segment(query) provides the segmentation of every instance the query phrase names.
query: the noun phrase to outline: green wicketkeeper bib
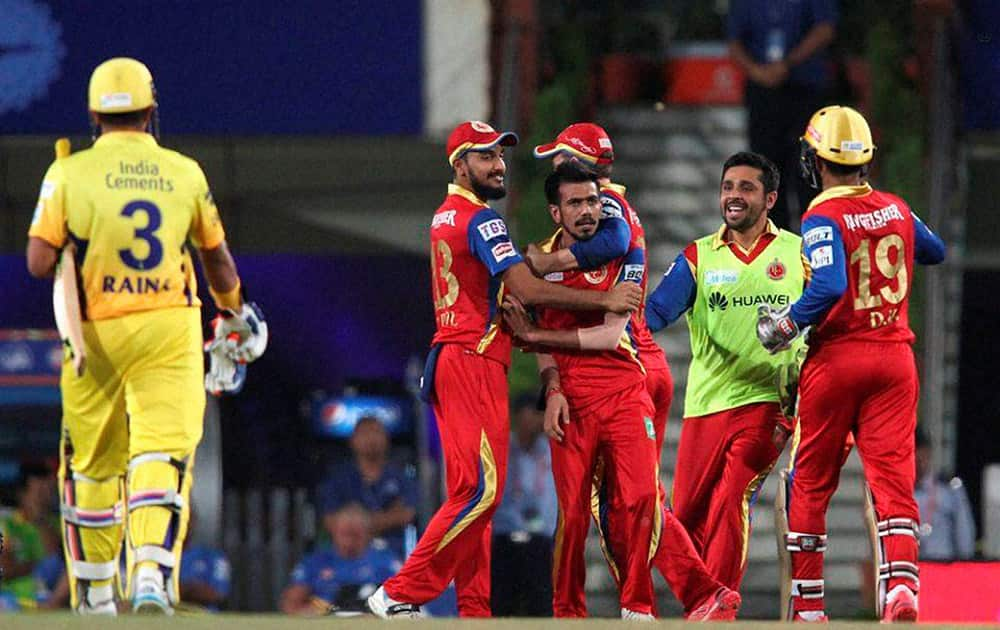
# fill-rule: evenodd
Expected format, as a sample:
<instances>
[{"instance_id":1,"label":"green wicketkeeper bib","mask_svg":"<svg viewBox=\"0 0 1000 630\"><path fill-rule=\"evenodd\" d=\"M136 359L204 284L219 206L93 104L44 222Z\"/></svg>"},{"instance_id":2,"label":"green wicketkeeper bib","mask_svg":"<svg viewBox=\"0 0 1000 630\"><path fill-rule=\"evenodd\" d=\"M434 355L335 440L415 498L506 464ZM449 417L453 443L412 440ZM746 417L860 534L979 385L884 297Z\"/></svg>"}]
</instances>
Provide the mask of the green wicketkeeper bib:
<instances>
[{"instance_id":1,"label":"green wicketkeeper bib","mask_svg":"<svg viewBox=\"0 0 1000 630\"><path fill-rule=\"evenodd\" d=\"M801 255L801 237L780 229L777 236L750 263L740 259L720 237L720 232L697 240L696 299L687 314L692 352L685 397L684 418L701 416L756 402L778 402L775 374L781 365L795 360L796 351L804 342L800 337L790 350L771 355L761 346L756 335L757 310L759 305L768 304L777 309L790 305L801 295L806 274Z\"/></svg>"}]
</instances>

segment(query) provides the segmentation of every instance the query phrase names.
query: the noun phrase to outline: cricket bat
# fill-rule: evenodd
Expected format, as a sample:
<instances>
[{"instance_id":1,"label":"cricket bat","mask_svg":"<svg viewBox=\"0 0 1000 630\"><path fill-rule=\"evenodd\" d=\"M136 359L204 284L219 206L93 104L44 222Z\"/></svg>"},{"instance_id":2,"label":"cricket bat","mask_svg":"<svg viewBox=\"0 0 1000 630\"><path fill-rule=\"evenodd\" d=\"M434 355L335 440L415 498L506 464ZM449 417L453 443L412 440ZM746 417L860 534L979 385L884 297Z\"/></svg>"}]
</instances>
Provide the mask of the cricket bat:
<instances>
[{"instance_id":1,"label":"cricket bat","mask_svg":"<svg viewBox=\"0 0 1000 630\"><path fill-rule=\"evenodd\" d=\"M69 347L75 373L79 378L84 373L86 362L86 351L83 340L82 319L78 290L77 271L75 260L75 246L69 242L60 253L56 268L53 287L53 305L56 324L63 344ZM56 159L67 157L71 149L69 138L59 138L54 144Z\"/></svg>"}]
</instances>

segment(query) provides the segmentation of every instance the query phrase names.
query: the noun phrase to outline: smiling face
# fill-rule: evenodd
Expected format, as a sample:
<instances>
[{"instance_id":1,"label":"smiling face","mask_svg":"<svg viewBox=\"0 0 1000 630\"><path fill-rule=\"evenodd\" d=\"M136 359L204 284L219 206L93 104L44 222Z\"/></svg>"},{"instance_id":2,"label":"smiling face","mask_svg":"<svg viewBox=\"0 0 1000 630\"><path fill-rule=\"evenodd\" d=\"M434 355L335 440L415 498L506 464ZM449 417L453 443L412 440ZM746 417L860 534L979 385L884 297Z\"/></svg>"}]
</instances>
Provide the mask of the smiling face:
<instances>
[{"instance_id":1,"label":"smiling face","mask_svg":"<svg viewBox=\"0 0 1000 630\"><path fill-rule=\"evenodd\" d=\"M737 232L746 232L758 227L767 221L767 211L776 203L777 191L766 193L761 179L762 171L751 166L739 165L727 169L723 175L720 190L720 207L723 219L728 228Z\"/></svg>"},{"instance_id":2,"label":"smiling face","mask_svg":"<svg viewBox=\"0 0 1000 630\"><path fill-rule=\"evenodd\" d=\"M457 183L465 185L483 200L501 199L506 195L505 182L506 165L504 159L504 149L501 145L492 149L481 151L469 151L456 161L454 167L457 179Z\"/></svg>"},{"instance_id":3,"label":"smiling face","mask_svg":"<svg viewBox=\"0 0 1000 630\"><path fill-rule=\"evenodd\" d=\"M582 241L589 240L596 232L601 212L601 205L599 193L596 183L592 181L582 182L562 182L559 187L560 197L560 205L549 205L550 212L554 221L562 226L565 232L576 241Z\"/></svg>"}]
</instances>

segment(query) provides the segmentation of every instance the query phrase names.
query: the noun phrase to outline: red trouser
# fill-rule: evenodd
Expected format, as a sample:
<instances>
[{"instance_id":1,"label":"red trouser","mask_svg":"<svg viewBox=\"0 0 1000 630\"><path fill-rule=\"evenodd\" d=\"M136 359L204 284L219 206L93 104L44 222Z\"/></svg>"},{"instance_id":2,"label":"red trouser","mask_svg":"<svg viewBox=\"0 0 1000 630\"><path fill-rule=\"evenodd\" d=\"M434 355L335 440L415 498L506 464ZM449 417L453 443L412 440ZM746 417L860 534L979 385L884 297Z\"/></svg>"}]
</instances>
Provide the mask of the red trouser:
<instances>
[{"instance_id":1,"label":"red trouser","mask_svg":"<svg viewBox=\"0 0 1000 630\"><path fill-rule=\"evenodd\" d=\"M677 517L688 531L698 552L704 559L710 573L729 589L738 590L745 570L750 533L751 511L759 490L779 455L772 438L776 424L784 422L778 403L761 402L748 404L708 415L684 419L679 443L671 504Z\"/></svg>"},{"instance_id":2,"label":"red trouser","mask_svg":"<svg viewBox=\"0 0 1000 630\"><path fill-rule=\"evenodd\" d=\"M551 442L553 472L560 510L556 532L553 560L553 612L556 617L585 617L587 613L584 590L586 569L584 551L590 521L593 480L599 456L614 480L613 493L620 498L621 525L626 543L619 567L622 578L620 605L638 613L652 613L653 590L649 564L652 548L660 534L660 513L657 509L657 457L652 421L653 405L642 382L582 408L575 407L570 399L570 419L562 442Z\"/></svg>"},{"instance_id":3,"label":"red trouser","mask_svg":"<svg viewBox=\"0 0 1000 630\"><path fill-rule=\"evenodd\" d=\"M662 522L662 529L658 546L652 562L688 613L722 585L709 573L684 528L673 512L666 508L666 493L658 477L658 493ZM623 522L619 498L613 491L616 484L610 475L602 475L603 479L595 479L595 492L598 508L594 516L602 536L602 546L613 577L620 586L620 577L615 558L623 558L628 547L624 538L625 526ZM656 452L658 458L665 438L665 431L673 394L673 380L669 369L647 371L646 388L654 404L653 424L656 436Z\"/></svg>"},{"instance_id":4,"label":"red trouser","mask_svg":"<svg viewBox=\"0 0 1000 630\"><path fill-rule=\"evenodd\" d=\"M451 581L455 580L460 617L490 617L490 580L491 518L501 499L506 473L509 442L508 387L505 365L453 344L446 344L442 350L436 368L434 409L440 433L446 473L447 499L429 522L417 545L398 574L385 582L384 587L390 598L407 603L422 604L440 595Z\"/></svg>"},{"instance_id":5,"label":"red trouser","mask_svg":"<svg viewBox=\"0 0 1000 630\"><path fill-rule=\"evenodd\" d=\"M792 549L792 606L794 611L823 610L823 550L825 546L827 506L837 487L848 433L852 431L873 497L877 521L886 525L880 540L883 547L883 566L888 590L901 583L917 592L917 541L913 531L920 517L913 495L915 480L914 437L919 383L911 347L904 343L844 342L823 346L809 354L801 371L799 403L799 440L794 452L788 499L789 545Z\"/></svg>"}]
</instances>

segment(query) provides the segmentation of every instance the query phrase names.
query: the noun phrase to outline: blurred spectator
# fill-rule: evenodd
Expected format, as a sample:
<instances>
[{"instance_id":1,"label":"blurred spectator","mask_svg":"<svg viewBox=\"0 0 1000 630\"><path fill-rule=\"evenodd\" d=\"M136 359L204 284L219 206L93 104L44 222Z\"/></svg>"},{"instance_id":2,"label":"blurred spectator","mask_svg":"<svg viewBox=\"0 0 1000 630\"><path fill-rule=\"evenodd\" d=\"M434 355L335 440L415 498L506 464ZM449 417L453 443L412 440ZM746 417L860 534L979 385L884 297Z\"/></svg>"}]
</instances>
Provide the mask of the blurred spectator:
<instances>
[{"instance_id":1,"label":"blurred spectator","mask_svg":"<svg viewBox=\"0 0 1000 630\"><path fill-rule=\"evenodd\" d=\"M369 511L372 536L383 539L400 559L405 555L404 536L406 527L413 523L416 512L416 493L414 481L403 468L389 461L389 435L381 423L376 417L366 416L358 420L350 441L353 459L338 466L320 486L318 499L326 531L332 531L334 514L348 504L357 503Z\"/></svg>"},{"instance_id":2,"label":"blurred spectator","mask_svg":"<svg viewBox=\"0 0 1000 630\"><path fill-rule=\"evenodd\" d=\"M506 482L503 499L493 518L491 607L494 616L552 616L552 586L551 577L553 538L558 508L551 468L551 455L548 441L543 432L544 415L536 409L535 396L525 395L516 400L512 414L513 424Z\"/></svg>"},{"instance_id":3,"label":"blurred spectator","mask_svg":"<svg viewBox=\"0 0 1000 630\"><path fill-rule=\"evenodd\" d=\"M217 612L223 608L231 590L231 567L224 553L220 550L207 546L193 544L193 536L188 535L185 540L180 569L180 589L181 599L184 604L194 604L212 612ZM192 505L188 527L189 532L194 532L195 512Z\"/></svg>"},{"instance_id":4,"label":"blurred spectator","mask_svg":"<svg viewBox=\"0 0 1000 630\"><path fill-rule=\"evenodd\" d=\"M826 103L833 76L828 49L836 34L837 12L836 0L731 0L727 32L733 61L746 73L745 103L748 113L749 148L770 158L782 170L778 200L769 216L779 227L797 230L800 213L815 194L799 177L799 138L813 113ZM795 205L790 198L790 191L795 197Z\"/></svg>"},{"instance_id":5,"label":"blurred spectator","mask_svg":"<svg viewBox=\"0 0 1000 630\"><path fill-rule=\"evenodd\" d=\"M69 607L70 599L68 580L65 574L65 561L60 550L50 554L37 565L33 573L35 584L35 595L37 604L40 609L56 609Z\"/></svg>"},{"instance_id":6,"label":"blurred spectator","mask_svg":"<svg viewBox=\"0 0 1000 630\"><path fill-rule=\"evenodd\" d=\"M0 531L3 535L3 551L0 555L0 569L4 578L0 583L0 592L16 599L21 608L36 606L36 583L32 573L47 555L46 542L52 540L50 519L55 493L55 477L46 466L35 464L22 464L16 486L16 508L11 514L0 519Z\"/></svg>"},{"instance_id":7,"label":"blurred spectator","mask_svg":"<svg viewBox=\"0 0 1000 630\"><path fill-rule=\"evenodd\" d=\"M932 464L932 447L926 435L918 430L916 440L916 461L917 483L915 494L920 514L920 535L919 556L920 560L954 560L971 558L975 550L975 526L969 501L962 481L957 476L948 480L935 474Z\"/></svg>"},{"instance_id":8,"label":"blurred spectator","mask_svg":"<svg viewBox=\"0 0 1000 630\"><path fill-rule=\"evenodd\" d=\"M349 504L323 520L331 537L332 546L309 554L293 568L290 583L281 594L280 609L287 614L308 615L326 614L332 604L343 610L361 611L365 600L380 583L395 573L402 564L390 551L372 546L371 515L357 503Z\"/></svg>"}]
</instances>

